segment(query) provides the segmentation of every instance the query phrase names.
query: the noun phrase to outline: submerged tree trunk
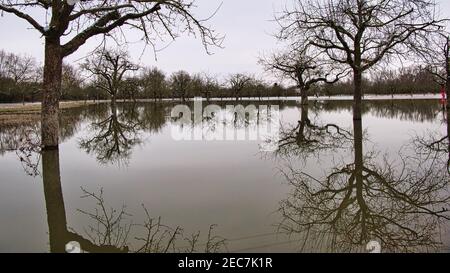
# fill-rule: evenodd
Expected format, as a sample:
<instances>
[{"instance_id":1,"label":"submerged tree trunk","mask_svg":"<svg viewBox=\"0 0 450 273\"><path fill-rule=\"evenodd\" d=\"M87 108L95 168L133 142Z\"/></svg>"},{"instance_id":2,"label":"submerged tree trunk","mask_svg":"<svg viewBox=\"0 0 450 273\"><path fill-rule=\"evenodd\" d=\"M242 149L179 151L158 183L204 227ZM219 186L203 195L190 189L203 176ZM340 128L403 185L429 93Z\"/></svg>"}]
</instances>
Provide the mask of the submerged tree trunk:
<instances>
[{"instance_id":1,"label":"submerged tree trunk","mask_svg":"<svg viewBox=\"0 0 450 273\"><path fill-rule=\"evenodd\" d=\"M112 110L117 108L116 107L117 104L115 96L112 96L111 99L111 104L110 102L111 108Z\"/></svg>"},{"instance_id":2,"label":"submerged tree trunk","mask_svg":"<svg viewBox=\"0 0 450 273\"><path fill-rule=\"evenodd\" d=\"M448 110L450 110L450 96L449 98L450 94L450 74L449 74L447 78L446 85L446 99L447 105L446 103L447 109ZM450 71L448 72L450 73Z\"/></svg>"},{"instance_id":3,"label":"submerged tree trunk","mask_svg":"<svg viewBox=\"0 0 450 273\"><path fill-rule=\"evenodd\" d=\"M301 118L299 122L299 128L297 136L297 144L300 145L305 139L305 128L310 125L309 114L308 115L309 109L307 104L301 104Z\"/></svg>"},{"instance_id":4,"label":"submerged tree trunk","mask_svg":"<svg viewBox=\"0 0 450 273\"><path fill-rule=\"evenodd\" d=\"M59 141L58 135L59 133L59 102L61 90L62 60L62 53L59 38L51 38L47 37L45 43L45 54L44 75L43 88L42 103L41 124L42 146L43 149L57 149Z\"/></svg>"},{"instance_id":5,"label":"submerged tree trunk","mask_svg":"<svg viewBox=\"0 0 450 273\"><path fill-rule=\"evenodd\" d=\"M446 95L447 103L446 105L448 111L450 108L450 96L449 98L450 92L450 37L448 37L447 40L446 50L445 54L446 62Z\"/></svg>"},{"instance_id":6,"label":"submerged tree trunk","mask_svg":"<svg viewBox=\"0 0 450 273\"><path fill-rule=\"evenodd\" d=\"M362 104L362 72L356 69L354 71L354 90L353 111L353 119L356 120L361 120Z\"/></svg>"},{"instance_id":7,"label":"submerged tree trunk","mask_svg":"<svg viewBox=\"0 0 450 273\"><path fill-rule=\"evenodd\" d=\"M446 88L446 100L447 104L446 104L448 111L450 108L450 76L450 59L448 60L447 61L447 71Z\"/></svg>"},{"instance_id":8,"label":"submerged tree trunk","mask_svg":"<svg viewBox=\"0 0 450 273\"><path fill-rule=\"evenodd\" d=\"M450 109L448 106L447 109L447 133L448 151L447 149L448 155L448 162L447 165L449 175L450 173ZM447 100L448 102L448 98L447 96ZM448 90L447 93L448 95Z\"/></svg>"},{"instance_id":9,"label":"submerged tree trunk","mask_svg":"<svg viewBox=\"0 0 450 273\"><path fill-rule=\"evenodd\" d=\"M42 153L42 163L44 191L47 214L47 219L49 231L49 235L50 251L53 253L64 253L66 243L68 243L67 236L67 222L60 177L59 152L56 148L52 150L44 150Z\"/></svg>"},{"instance_id":10,"label":"submerged tree trunk","mask_svg":"<svg viewBox=\"0 0 450 273\"><path fill-rule=\"evenodd\" d=\"M354 173L356 188L356 200L360 209L361 234L359 239L361 243L367 242L368 232L366 224L367 219L366 218L367 212L368 210L366 202L364 199L364 182L363 173L364 167L363 144L363 137L362 122L361 118L356 118L361 116L361 112L355 112L356 116L353 121L354 133L354 156L355 158Z\"/></svg>"},{"instance_id":11,"label":"submerged tree trunk","mask_svg":"<svg viewBox=\"0 0 450 273\"><path fill-rule=\"evenodd\" d=\"M117 117L117 105L114 101L114 103L111 103L111 116L116 117Z\"/></svg>"},{"instance_id":12,"label":"submerged tree trunk","mask_svg":"<svg viewBox=\"0 0 450 273\"><path fill-rule=\"evenodd\" d=\"M447 108L447 136L449 144L448 144L449 146L449 150L448 148L449 154L449 159L450 157L450 108Z\"/></svg>"}]
</instances>

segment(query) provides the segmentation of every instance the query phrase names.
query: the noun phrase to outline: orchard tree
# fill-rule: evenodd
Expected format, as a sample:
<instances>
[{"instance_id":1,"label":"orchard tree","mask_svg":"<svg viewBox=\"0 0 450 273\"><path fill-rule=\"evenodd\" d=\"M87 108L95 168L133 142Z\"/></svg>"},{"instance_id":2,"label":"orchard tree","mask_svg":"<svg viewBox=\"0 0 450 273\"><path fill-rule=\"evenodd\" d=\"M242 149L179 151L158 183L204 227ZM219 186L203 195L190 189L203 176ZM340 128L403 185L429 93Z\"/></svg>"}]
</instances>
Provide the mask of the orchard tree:
<instances>
[{"instance_id":1,"label":"orchard tree","mask_svg":"<svg viewBox=\"0 0 450 273\"><path fill-rule=\"evenodd\" d=\"M281 27L277 37L281 40L294 41L294 46L299 47L309 44L323 50L327 57L338 64L349 67L353 71L354 92L354 119L361 119L361 110L363 73L384 61L389 61L395 58L405 58L420 41L427 38L427 34L434 33L440 29L443 21L435 18L435 12L436 5L434 0L299 0L295 0L293 5L276 15L276 19Z\"/></svg>"},{"instance_id":2,"label":"orchard tree","mask_svg":"<svg viewBox=\"0 0 450 273\"><path fill-rule=\"evenodd\" d=\"M263 58L259 61L264 67L266 71L273 73L282 79L293 80L300 91L301 99L301 104L305 105L308 104L308 92L314 85L322 83L332 84L336 82L341 78L347 75L346 71L340 67L335 65L329 60L323 59L321 52L313 49L310 45L306 45L302 48L293 48L289 50L276 53L267 58Z\"/></svg>"},{"instance_id":3,"label":"orchard tree","mask_svg":"<svg viewBox=\"0 0 450 273\"><path fill-rule=\"evenodd\" d=\"M242 91L251 82L252 78L244 74L237 73L239 74L236 74L230 75L228 80L230 87L233 92L236 99L236 101L238 101Z\"/></svg>"},{"instance_id":4,"label":"orchard tree","mask_svg":"<svg viewBox=\"0 0 450 273\"><path fill-rule=\"evenodd\" d=\"M175 94L179 96L184 103L186 100L186 96L189 96L188 91L189 91L192 80L192 79L189 73L185 71L179 71L174 73L173 73L170 79L170 81L172 89L173 94Z\"/></svg>"},{"instance_id":5,"label":"orchard tree","mask_svg":"<svg viewBox=\"0 0 450 273\"><path fill-rule=\"evenodd\" d=\"M206 98L207 101L209 102L211 98L211 96L214 92L218 92L219 88L220 90L220 85L217 79L217 76L214 76L207 73L203 73L202 78L203 78L204 88L204 94Z\"/></svg>"},{"instance_id":6,"label":"orchard tree","mask_svg":"<svg viewBox=\"0 0 450 273\"><path fill-rule=\"evenodd\" d=\"M3 68L5 76L11 79L13 86L10 86L10 89L13 89L13 93L15 92L19 93L23 104L25 104L25 99L27 90L29 86L26 86L31 82L36 70L37 66L35 61L33 57L27 56L22 56L10 53L11 54L6 54L6 57L4 61ZM13 96L16 97L15 93Z\"/></svg>"},{"instance_id":7,"label":"orchard tree","mask_svg":"<svg viewBox=\"0 0 450 273\"><path fill-rule=\"evenodd\" d=\"M63 99L67 99L75 95L75 96L81 91L82 87L83 80L77 68L72 65L64 63L62 69L62 81L61 98Z\"/></svg>"},{"instance_id":8,"label":"orchard tree","mask_svg":"<svg viewBox=\"0 0 450 273\"><path fill-rule=\"evenodd\" d=\"M152 98L156 100L157 98L162 99L166 94L167 85L166 82L166 77L164 72L155 67L151 68L144 68L144 69L140 77L141 79L141 85L143 89L144 97L147 98Z\"/></svg>"},{"instance_id":9,"label":"orchard tree","mask_svg":"<svg viewBox=\"0 0 450 273\"><path fill-rule=\"evenodd\" d=\"M138 70L138 66L132 63L127 52L120 50L98 50L89 58L85 62L82 66L82 68L92 74L95 78L96 86L107 93L110 97L112 104L115 104L121 87L123 86L122 82L128 72Z\"/></svg>"},{"instance_id":10,"label":"orchard tree","mask_svg":"<svg viewBox=\"0 0 450 273\"><path fill-rule=\"evenodd\" d=\"M0 0L0 11L14 16L29 23L32 27L42 35L45 45L45 53L41 126L42 136L42 145L44 149L58 148L59 112L59 104L61 89L62 63L64 58L74 53L89 40L93 37L101 35L108 37L121 34L125 36L125 28L136 30L142 34L142 40L147 43L153 45L159 37L166 35L175 38L181 33L197 34L205 47L219 45L222 40L209 26L205 25L207 21L196 18L193 13L194 5L194 0L88 0ZM47 13L49 17L49 23L41 22Z\"/></svg>"}]
</instances>

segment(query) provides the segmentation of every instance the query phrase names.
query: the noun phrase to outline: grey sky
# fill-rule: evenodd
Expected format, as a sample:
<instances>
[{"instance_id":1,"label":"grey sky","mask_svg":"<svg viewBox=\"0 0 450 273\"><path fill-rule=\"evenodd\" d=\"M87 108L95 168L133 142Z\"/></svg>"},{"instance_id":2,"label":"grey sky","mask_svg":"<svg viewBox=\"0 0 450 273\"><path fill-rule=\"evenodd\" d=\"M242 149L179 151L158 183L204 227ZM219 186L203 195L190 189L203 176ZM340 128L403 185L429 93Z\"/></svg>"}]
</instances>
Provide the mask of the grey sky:
<instances>
[{"instance_id":1,"label":"grey sky","mask_svg":"<svg viewBox=\"0 0 450 273\"><path fill-rule=\"evenodd\" d=\"M129 47L132 57L143 65L156 66L170 73L181 69L191 72L206 72L224 76L236 72L245 72L259 75L262 71L257 62L258 56L263 52L276 48L276 40L269 34L275 32L276 24L272 22L274 10L279 10L287 0L197 0L196 14L200 17L206 17L210 14L223 2L222 7L210 23L219 33L226 35L223 49L213 48L214 55L207 55L200 41L192 37L182 36L158 54L156 62L152 48L147 48L143 56L139 58L144 47L143 43L135 43ZM10 52L33 55L39 62L43 62L43 38L34 30L29 27L25 22L5 13L0 19L0 48ZM98 41L91 41L75 54L67 58L65 62L74 62L83 57L94 48ZM439 0L443 16L450 17L450 0ZM167 39L166 44L160 43L157 47L164 47L171 40Z\"/></svg>"}]
</instances>

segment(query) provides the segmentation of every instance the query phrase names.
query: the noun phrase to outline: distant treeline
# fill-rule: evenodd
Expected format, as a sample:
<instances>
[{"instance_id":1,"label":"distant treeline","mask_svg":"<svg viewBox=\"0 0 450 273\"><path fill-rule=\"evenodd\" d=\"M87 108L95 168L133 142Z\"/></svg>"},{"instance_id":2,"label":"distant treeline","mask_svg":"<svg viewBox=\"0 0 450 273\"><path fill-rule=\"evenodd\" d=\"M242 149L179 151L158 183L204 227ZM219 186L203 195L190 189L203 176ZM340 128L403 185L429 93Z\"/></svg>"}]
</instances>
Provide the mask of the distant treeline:
<instances>
[{"instance_id":1,"label":"distant treeline","mask_svg":"<svg viewBox=\"0 0 450 273\"><path fill-rule=\"evenodd\" d=\"M146 99L186 99L195 97L214 98L238 98L286 97L299 96L296 86L287 87L275 82L268 82L249 75L237 74L231 75L221 81L217 77L205 74L190 74L182 70L169 75L156 68L142 68L131 76L126 77L121 83L121 87L117 95L117 99L131 100ZM0 102L32 102L39 101L41 96L42 76L42 67L31 57L18 55L0 51ZM420 67L409 67L394 71L380 71L370 80L364 80L364 94L411 94L438 93L440 88L430 73ZM109 99L109 95L103 90L97 86L95 79L91 79L83 73L82 69L68 64L63 65L61 100L100 100ZM323 84L315 87L312 93L317 95L332 96L353 94L352 80L342 80L334 84Z\"/></svg>"},{"instance_id":2,"label":"distant treeline","mask_svg":"<svg viewBox=\"0 0 450 273\"><path fill-rule=\"evenodd\" d=\"M412 66L396 70L385 70L379 71L373 75L371 80L363 79L363 94L385 95L406 94L426 94L431 93L435 94L440 92L441 87L436 81L436 77L426 69L419 66ZM353 95L353 81L341 81L331 85L321 85L316 92L322 95L331 96L338 94L339 95Z\"/></svg>"}]
</instances>

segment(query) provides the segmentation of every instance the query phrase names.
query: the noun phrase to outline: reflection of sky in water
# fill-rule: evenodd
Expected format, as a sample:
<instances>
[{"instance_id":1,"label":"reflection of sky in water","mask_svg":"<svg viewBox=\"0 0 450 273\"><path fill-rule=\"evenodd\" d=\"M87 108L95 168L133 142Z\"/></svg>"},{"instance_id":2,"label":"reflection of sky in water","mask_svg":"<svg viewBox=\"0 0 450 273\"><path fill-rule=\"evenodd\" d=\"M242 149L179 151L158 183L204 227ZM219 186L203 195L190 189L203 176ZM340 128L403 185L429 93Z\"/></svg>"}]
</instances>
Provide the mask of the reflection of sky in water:
<instances>
[{"instance_id":1,"label":"reflection of sky in water","mask_svg":"<svg viewBox=\"0 0 450 273\"><path fill-rule=\"evenodd\" d=\"M284 200L291 189L282 176L279 168L285 166L285 160L274 160L270 155L259 153L259 141L173 141L169 118L170 108L162 112L163 120L146 120L146 128L139 131L140 143L131 147L130 156L125 164L99 164L95 153L87 154L80 146L80 139L92 137L91 121L101 121L109 115L107 111L97 116L101 111L90 110L90 114L80 112L76 133L66 138L60 147L60 169L68 226L82 234L82 230L89 224L87 217L77 212L77 209L90 210L93 204L79 198L82 194L80 187L94 192L103 187L108 204L115 207L126 204L134 222L138 222L145 217L140 205L144 203L153 217L162 216L164 224L182 227L188 234L201 230L204 234L211 224L217 224L216 234L229 239L242 238L228 243L229 251L247 250L252 251L294 251L299 248L296 242L285 244L289 239L282 235L273 235L280 220L278 210L280 201ZM0 183L0 251L48 251L48 242L45 201L40 177L33 178L26 175L14 152L6 152L0 159L1 178ZM399 149L410 141L412 136L429 132L438 132L444 136L446 130L438 106L434 100L418 105L416 113L409 113L398 104L388 117L382 118L380 112L384 105L366 112L363 118L363 127L368 138L364 145L365 149L388 155L392 158L397 158ZM323 110L310 106L309 115L310 121L322 124L333 123L347 129L352 129L351 104L341 103L343 107L320 106ZM331 153L327 151L305 163L291 158L293 163L312 175L323 176L324 170L333 166L332 158L336 161L351 159L351 149ZM280 106L280 116L283 125L296 125L300 115L300 107L291 101L287 106ZM149 115L162 109L142 108L142 104L136 113L141 117L149 110ZM127 121L126 112L121 110L119 105L119 120ZM241 239L255 235L259 237Z\"/></svg>"}]
</instances>

